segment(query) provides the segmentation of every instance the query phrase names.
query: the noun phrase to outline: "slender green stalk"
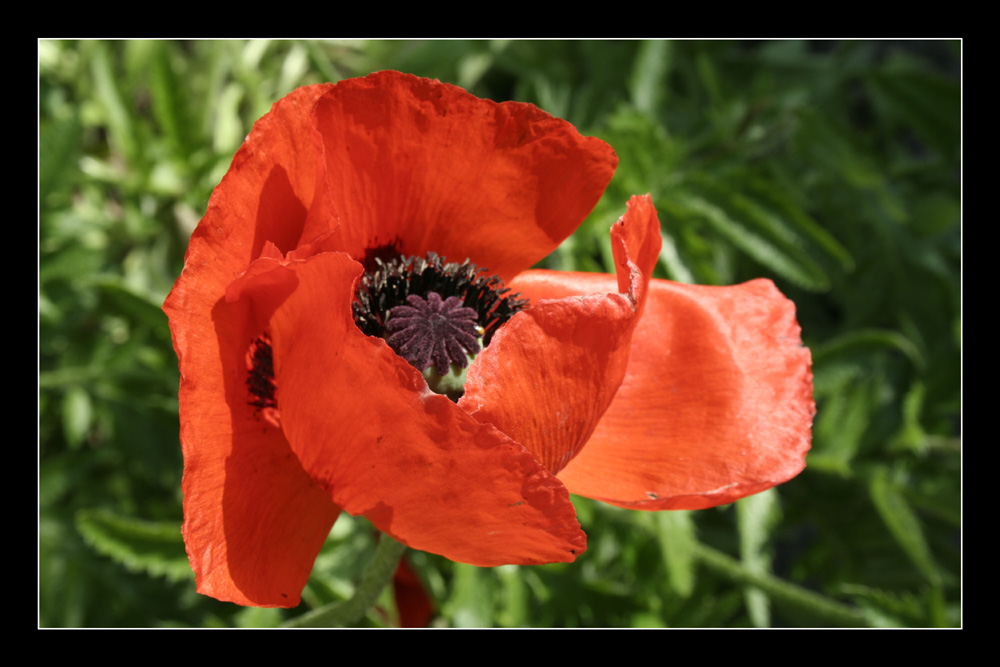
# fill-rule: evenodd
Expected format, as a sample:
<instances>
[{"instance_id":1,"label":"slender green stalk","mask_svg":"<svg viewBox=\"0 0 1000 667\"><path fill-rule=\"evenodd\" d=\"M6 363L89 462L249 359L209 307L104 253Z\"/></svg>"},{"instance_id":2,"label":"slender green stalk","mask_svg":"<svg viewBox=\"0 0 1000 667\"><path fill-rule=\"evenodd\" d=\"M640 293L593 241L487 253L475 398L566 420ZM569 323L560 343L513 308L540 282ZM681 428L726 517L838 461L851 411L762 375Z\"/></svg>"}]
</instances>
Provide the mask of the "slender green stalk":
<instances>
[{"instance_id":1,"label":"slender green stalk","mask_svg":"<svg viewBox=\"0 0 1000 667\"><path fill-rule=\"evenodd\" d=\"M352 598L348 600L332 603L309 612L284 624L284 627L335 627L353 624L365 616L393 575L406 548L407 547L383 534L380 539L374 556L358 585Z\"/></svg>"},{"instance_id":2,"label":"slender green stalk","mask_svg":"<svg viewBox=\"0 0 1000 667\"><path fill-rule=\"evenodd\" d=\"M748 569L737 560L717 550L700 543L696 543L696 558L706 566L734 581L754 586L762 590L774 599L807 612L810 617L826 620L830 625L844 627L873 627L872 623L861 611L766 573L755 572Z\"/></svg>"}]
</instances>

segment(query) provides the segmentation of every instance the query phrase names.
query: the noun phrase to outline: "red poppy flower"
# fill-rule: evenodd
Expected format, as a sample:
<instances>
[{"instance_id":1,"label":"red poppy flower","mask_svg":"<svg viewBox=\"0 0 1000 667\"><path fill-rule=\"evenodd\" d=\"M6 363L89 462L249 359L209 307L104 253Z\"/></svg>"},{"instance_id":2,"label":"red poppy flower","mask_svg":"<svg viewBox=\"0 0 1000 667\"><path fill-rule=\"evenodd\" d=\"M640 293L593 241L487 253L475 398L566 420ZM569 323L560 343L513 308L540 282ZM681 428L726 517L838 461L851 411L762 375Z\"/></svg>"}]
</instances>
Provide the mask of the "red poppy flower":
<instances>
[{"instance_id":1,"label":"red poppy flower","mask_svg":"<svg viewBox=\"0 0 1000 667\"><path fill-rule=\"evenodd\" d=\"M617 276L527 270L568 236L594 207L618 162L612 148L529 104L484 101L450 85L389 71L359 79L302 88L282 99L255 125L212 198L188 248L184 270L165 304L181 369L180 410L184 462L184 538L200 592L225 600L260 606L295 606L321 545L341 510L367 517L379 530L412 547L480 566L573 561L587 546L568 492L640 509L692 509L726 503L785 481L803 469L813 411L809 350L801 346L793 305L765 279L727 288L686 286L650 278L660 248L660 225L649 197L634 197L611 231ZM440 372L465 371L464 391L437 386Z\"/></svg>"}]
</instances>

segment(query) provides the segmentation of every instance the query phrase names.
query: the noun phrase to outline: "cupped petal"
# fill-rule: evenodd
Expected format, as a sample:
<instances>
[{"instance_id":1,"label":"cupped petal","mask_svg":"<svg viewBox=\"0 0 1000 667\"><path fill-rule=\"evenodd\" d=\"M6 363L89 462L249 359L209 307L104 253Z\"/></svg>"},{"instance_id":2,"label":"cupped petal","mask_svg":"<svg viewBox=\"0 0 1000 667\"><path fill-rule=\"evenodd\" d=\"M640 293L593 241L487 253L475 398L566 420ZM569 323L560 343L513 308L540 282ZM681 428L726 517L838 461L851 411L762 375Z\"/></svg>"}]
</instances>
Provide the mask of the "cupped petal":
<instances>
[{"instance_id":1,"label":"cupped petal","mask_svg":"<svg viewBox=\"0 0 1000 667\"><path fill-rule=\"evenodd\" d=\"M793 304L768 280L762 279L731 287L690 286L659 280L651 281L644 316L633 337L631 361L617 395L582 452L558 475L574 493L633 509L700 509L727 503L787 481L803 470L810 443L814 408L810 352L802 344Z\"/></svg>"},{"instance_id":2,"label":"cupped petal","mask_svg":"<svg viewBox=\"0 0 1000 667\"><path fill-rule=\"evenodd\" d=\"M315 559L340 510L306 474L281 431L264 420L249 403L247 353L250 344L261 331L246 303L228 303L219 296L206 314L212 296L192 283L175 288L173 300L200 307L190 311L168 308L179 354L182 350L180 401L181 440L185 466L183 479L184 509L183 535L199 593L244 605L289 607L297 605Z\"/></svg>"},{"instance_id":3,"label":"cupped petal","mask_svg":"<svg viewBox=\"0 0 1000 667\"><path fill-rule=\"evenodd\" d=\"M648 283L659 251L659 225L651 199L647 196L632 198L625 215L611 228L612 244L616 260L617 276L539 271L527 271L511 282L511 289L529 299L532 305L506 323L469 368L464 395L458 404L482 423L492 424L528 449L550 472L558 473L583 447L612 400L627 370L633 330L642 312Z\"/></svg>"},{"instance_id":4,"label":"cupped petal","mask_svg":"<svg viewBox=\"0 0 1000 667\"><path fill-rule=\"evenodd\" d=\"M545 257L584 220L603 193L618 162L612 148L598 139L581 136L573 126L529 104L510 102L499 103L474 97L458 87L397 72L386 71L341 82L316 102L315 122L321 136L330 196L341 221L342 250L360 259L371 249L391 245L399 255L422 255L431 250L451 261L470 261L507 279ZM307 228L306 241L326 230L319 219L316 228Z\"/></svg>"},{"instance_id":5,"label":"cupped petal","mask_svg":"<svg viewBox=\"0 0 1000 667\"><path fill-rule=\"evenodd\" d=\"M477 423L447 398L431 393L420 373L395 354L382 339L363 335L353 322L350 305L361 266L343 253L322 253L303 261L293 261L250 278L241 287L239 299L253 302L256 310L267 311L276 303L270 326L281 427L302 465L337 505L354 515L363 515L383 532L412 547L480 566L571 561L585 550L586 541L565 488L524 449L491 426Z\"/></svg>"},{"instance_id":6,"label":"cupped petal","mask_svg":"<svg viewBox=\"0 0 1000 667\"><path fill-rule=\"evenodd\" d=\"M251 313L224 300L225 289L259 255L295 247L316 190L321 164L317 161L309 110L329 85L301 88L279 101L253 128L209 202L207 212L191 238L182 273L164 304L181 370L180 404L181 438L184 460L185 541L200 591L220 599L261 606L295 606L316 555L339 511L301 469L281 431L266 426L248 403L246 356L248 346L261 331L253 330ZM269 241L275 250L264 250Z\"/></svg>"},{"instance_id":7,"label":"cupped petal","mask_svg":"<svg viewBox=\"0 0 1000 667\"><path fill-rule=\"evenodd\" d=\"M311 118L311 110L316 100L331 87L330 83L299 88L274 104L270 112L257 121L234 158L229 170L212 194L205 214L192 236L185 259L185 269L177 283L181 285L188 281L214 284L217 289L216 296L258 256L268 241L285 253L297 246L308 213L313 204L317 187L321 186L323 165L319 159Z\"/></svg>"}]
</instances>

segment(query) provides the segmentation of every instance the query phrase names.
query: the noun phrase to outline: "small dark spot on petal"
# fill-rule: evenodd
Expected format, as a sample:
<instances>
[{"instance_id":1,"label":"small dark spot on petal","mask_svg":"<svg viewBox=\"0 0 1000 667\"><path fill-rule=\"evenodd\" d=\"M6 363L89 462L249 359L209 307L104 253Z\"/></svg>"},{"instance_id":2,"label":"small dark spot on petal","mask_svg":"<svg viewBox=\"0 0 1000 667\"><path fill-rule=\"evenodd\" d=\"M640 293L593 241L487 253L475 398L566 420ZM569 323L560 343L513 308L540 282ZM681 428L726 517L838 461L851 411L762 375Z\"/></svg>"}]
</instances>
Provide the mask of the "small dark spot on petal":
<instances>
[{"instance_id":1,"label":"small dark spot on petal","mask_svg":"<svg viewBox=\"0 0 1000 667\"><path fill-rule=\"evenodd\" d=\"M654 500L658 499L658 495L656 493L652 492L646 492L649 497Z\"/></svg>"}]
</instances>

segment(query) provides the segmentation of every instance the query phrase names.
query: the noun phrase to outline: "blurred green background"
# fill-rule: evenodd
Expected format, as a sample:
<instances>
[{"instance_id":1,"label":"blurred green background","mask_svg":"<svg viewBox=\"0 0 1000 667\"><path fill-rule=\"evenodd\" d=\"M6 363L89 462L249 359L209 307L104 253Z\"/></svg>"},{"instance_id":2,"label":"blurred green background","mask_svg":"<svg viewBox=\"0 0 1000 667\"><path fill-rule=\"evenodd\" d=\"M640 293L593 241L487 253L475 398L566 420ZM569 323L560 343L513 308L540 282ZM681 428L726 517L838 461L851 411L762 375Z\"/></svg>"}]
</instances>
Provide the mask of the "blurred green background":
<instances>
[{"instance_id":1,"label":"blurred green background","mask_svg":"<svg viewBox=\"0 0 1000 667\"><path fill-rule=\"evenodd\" d=\"M531 102L613 145L621 161L614 179L590 218L544 265L557 269L612 271L608 229L632 194L651 193L660 215L664 243L657 275L685 283L728 284L768 276L797 304L804 339L813 351L818 412L807 470L786 485L724 507L696 512L632 512L574 498L590 547L575 564L478 569L419 552L409 556L436 607L434 626L538 627L951 626L961 625L960 281L960 43L940 41L859 42L603 41L203 41L40 41L39 48L39 625L44 626L274 626L328 601L346 598L374 546L365 520L341 518L322 552L299 609L245 609L196 594L182 543L176 361L161 304L181 268L187 240L246 133L273 102L300 85L395 69L454 83L483 98ZM393 624L392 600L385 595L361 625Z\"/></svg>"}]
</instances>

